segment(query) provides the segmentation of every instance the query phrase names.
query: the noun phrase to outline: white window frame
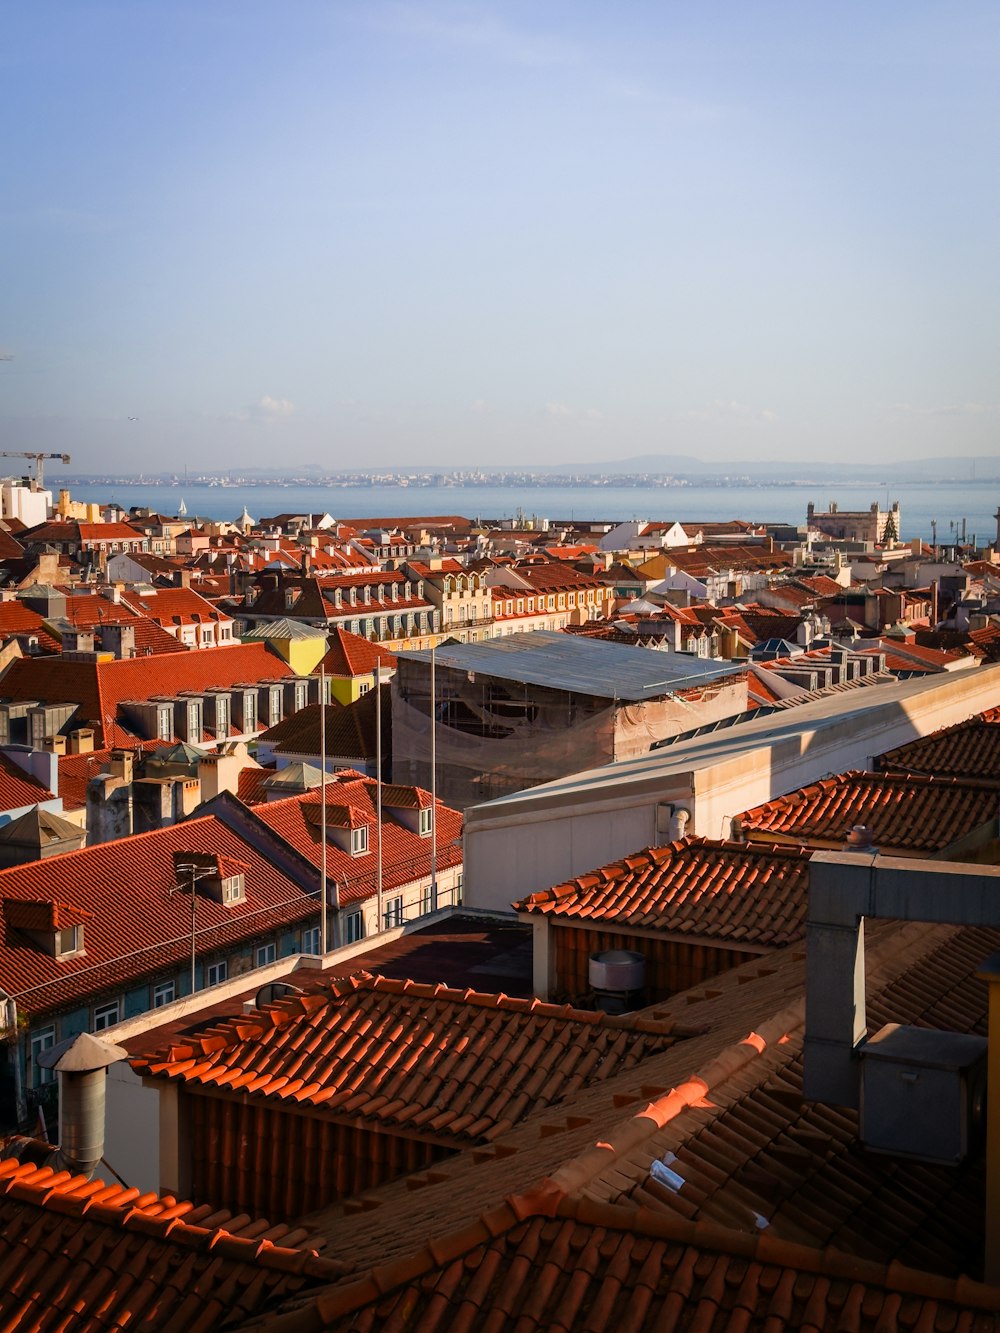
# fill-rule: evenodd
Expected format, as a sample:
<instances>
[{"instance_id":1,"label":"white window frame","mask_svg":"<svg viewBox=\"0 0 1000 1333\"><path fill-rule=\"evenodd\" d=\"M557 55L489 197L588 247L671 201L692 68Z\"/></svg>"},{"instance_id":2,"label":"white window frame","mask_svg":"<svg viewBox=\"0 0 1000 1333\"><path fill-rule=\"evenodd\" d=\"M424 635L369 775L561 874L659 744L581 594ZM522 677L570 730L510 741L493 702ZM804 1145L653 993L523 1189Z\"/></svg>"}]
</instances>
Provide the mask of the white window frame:
<instances>
[{"instance_id":1,"label":"white window frame","mask_svg":"<svg viewBox=\"0 0 1000 1333\"><path fill-rule=\"evenodd\" d=\"M171 980L155 984L152 989L152 1005L154 1009L163 1007L175 1001L177 997L176 981Z\"/></svg>"},{"instance_id":2,"label":"white window frame","mask_svg":"<svg viewBox=\"0 0 1000 1333\"><path fill-rule=\"evenodd\" d=\"M419 810L419 824L418 829L420 837L429 837L433 830L433 810L430 806Z\"/></svg>"},{"instance_id":3,"label":"white window frame","mask_svg":"<svg viewBox=\"0 0 1000 1333\"><path fill-rule=\"evenodd\" d=\"M350 944L361 941L364 937L364 920L362 911L358 910L345 914L345 943Z\"/></svg>"},{"instance_id":4,"label":"white window frame","mask_svg":"<svg viewBox=\"0 0 1000 1333\"><path fill-rule=\"evenodd\" d=\"M321 927L315 926L303 930L301 950L304 954L317 955L321 954Z\"/></svg>"},{"instance_id":5,"label":"white window frame","mask_svg":"<svg viewBox=\"0 0 1000 1333\"><path fill-rule=\"evenodd\" d=\"M121 1020L121 1000L117 999L94 1007L92 1032L96 1033L117 1025Z\"/></svg>"},{"instance_id":6,"label":"white window frame","mask_svg":"<svg viewBox=\"0 0 1000 1333\"><path fill-rule=\"evenodd\" d=\"M37 1087L54 1082L56 1078L56 1072L50 1068L43 1068L38 1065L38 1056L55 1046L55 1026L53 1024L46 1027L32 1032L30 1039L30 1054L32 1070L32 1086Z\"/></svg>"},{"instance_id":7,"label":"white window frame","mask_svg":"<svg viewBox=\"0 0 1000 1333\"><path fill-rule=\"evenodd\" d=\"M55 937L55 954L57 958L64 958L73 956L83 952L83 928L80 924L57 930ZM66 948L66 937L70 937Z\"/></svg>"},{"instance_id":8,"label":"white window frame","mask_svg":"<svg viewBox=\"0 0 1000 1333\"><path fill-rule=\"evenodd\" d=\"M210 988L218 985L228 980L228 959L223 959L207 965L206 970L206 987Z\"/></svg>"},{"instance_id":9,"label":"white window frame","mask_svg":"<svg viewBox=\"0 0 1000 1333\"><path fill-rule=\"evenodd\" d=\"M221 893L223 905L228 905L245 902L246 898L245 885L245 876L241 873L236 875L221 878Z\"/></svg>"},{"instance_id":10,"label":"white window frame","mask_svg":"<svg viewBox=\"0 0 1000 1333\"><path fill-rule=\"evenodd\" d=\"M266 966L270 963L275 962L277 958L277 947L275 941L273 941L257 946L255 950L255 966L259 968Z\"/></svg>"},{"instance_id":11,"label":"white window frame","mask_svg":"<svg viewBox=\"0 0 1000 1333\"><path fill-rule=\"evenodd\" d=\"M351 829L351 856L359 856L367 854L369 845L368 832L367 824L359 827Z\"/></svg>"},{"instance_id":12,"label":"white window frame","mask_svg":"<svg viewBox=\"0 0 1000 1333\"><path fill-rule=\"evenodd\" d=\"M403 925L403 899L400 895L386 901L384 905L384 929L390 929Z\"/></svg>"}]
</instances>

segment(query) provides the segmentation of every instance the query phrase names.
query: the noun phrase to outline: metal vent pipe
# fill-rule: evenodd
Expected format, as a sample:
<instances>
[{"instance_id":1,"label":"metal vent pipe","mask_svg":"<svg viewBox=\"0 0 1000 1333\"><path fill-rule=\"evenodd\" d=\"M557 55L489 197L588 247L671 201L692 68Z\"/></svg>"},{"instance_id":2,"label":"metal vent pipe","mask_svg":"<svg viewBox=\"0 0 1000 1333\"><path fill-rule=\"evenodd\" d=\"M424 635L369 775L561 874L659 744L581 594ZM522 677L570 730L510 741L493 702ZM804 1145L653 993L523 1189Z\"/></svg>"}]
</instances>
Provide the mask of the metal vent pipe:
<instances>
[{"instance_id":1,"label":"metal vent pipe","mask_svg":"<svg viewBox=\"0 0 1000 1333\"><path fill-rule=\"evenodd\" d=\"M88 1033L82 1033L53 1047L38 1057L40 1067L54 1069L59 1075L59 1142L53 1166L90 1177L104 1156L106 1089L106 1071L108 1066L126 1058L127 1052L121 1047L104 1041Z\"/></svg>"}]
</instances>

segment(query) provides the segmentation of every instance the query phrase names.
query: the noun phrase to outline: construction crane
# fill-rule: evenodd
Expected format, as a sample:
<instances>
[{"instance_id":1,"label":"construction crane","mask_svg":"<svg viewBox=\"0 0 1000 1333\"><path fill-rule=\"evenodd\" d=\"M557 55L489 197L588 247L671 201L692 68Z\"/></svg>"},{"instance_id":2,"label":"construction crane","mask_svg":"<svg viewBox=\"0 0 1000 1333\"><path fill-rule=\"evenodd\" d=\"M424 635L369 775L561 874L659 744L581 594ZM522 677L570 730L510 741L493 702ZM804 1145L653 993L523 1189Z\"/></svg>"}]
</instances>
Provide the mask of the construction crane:
<instances>
[{"instance_id":1,"label":"construction crane","mask_svg":"<svg viewBox=\"0 0 1000 1333\"><path fill-rule=\"evenodd\" d=\"M65 464L69 464L71 460L70 455L65 453L20 452L11 451L0 451L0 457L14 457L34 460L35 466L35 475L33 485L33 490L42 490L44 486L44 459L58 460Z\"/></svg>"}]
</instances>

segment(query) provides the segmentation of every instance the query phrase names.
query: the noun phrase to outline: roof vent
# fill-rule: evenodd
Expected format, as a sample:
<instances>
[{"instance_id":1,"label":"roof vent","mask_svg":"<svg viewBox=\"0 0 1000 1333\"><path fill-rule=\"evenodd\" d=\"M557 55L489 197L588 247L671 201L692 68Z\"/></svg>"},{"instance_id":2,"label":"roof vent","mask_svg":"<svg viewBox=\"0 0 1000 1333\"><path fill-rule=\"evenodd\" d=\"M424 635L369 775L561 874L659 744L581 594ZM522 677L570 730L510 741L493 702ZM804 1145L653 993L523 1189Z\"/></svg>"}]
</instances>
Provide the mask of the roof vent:
<instances>
[{"instance_id":1,"label":"roof vent","mask_svg":"<svg viewBox=\"0 0 1000 1333\"><path fill-rule=\"evenodd\" d=\"M109 1065L126 1058L127 1053L124 1048L85 1032L57 1044L38 1056L38 1066L55 1070L59 1076L59 1146L56 1162L57 1168L90 1176L102 1160L104 1149L106 1070Z\"/></svg>"},{"instance_id":2,"label":"roof vent","mask_svg":"<svg viewBox=\"0 0 1000 1333\"><path fill-rule=\"evenodd\" d=\"M603 1012L614 1015L624 1014L642 1006L645 1001L646 961L643 954L626 950L608 950L591 954L589 961L589 983L595 994L596 1007Z\"/></svg>"},{"instance_id":3,"label":"roof vent","mask_svg":"<svg viewBox=\"0 0 1000 1333\"><path fill-rule=\"evenodd\" d=\"M987 1038L888 1023L860 1048L861 1068L860 1138L869 1150L935 1163L955 1165L977 1149L983 1136L986 1087Z\"/></svg>"},{"instance_id":4,"label":"roof vent","mask_svg":"<svg viewBox=\"0 0 1000 1333\"><path fill-rule=\"evenodd\" d=\"M873 845L871 829L864 825L854 825L846 835L843 851L871 855L877 854L877 849Z\"/></svg>"}]
</instances>

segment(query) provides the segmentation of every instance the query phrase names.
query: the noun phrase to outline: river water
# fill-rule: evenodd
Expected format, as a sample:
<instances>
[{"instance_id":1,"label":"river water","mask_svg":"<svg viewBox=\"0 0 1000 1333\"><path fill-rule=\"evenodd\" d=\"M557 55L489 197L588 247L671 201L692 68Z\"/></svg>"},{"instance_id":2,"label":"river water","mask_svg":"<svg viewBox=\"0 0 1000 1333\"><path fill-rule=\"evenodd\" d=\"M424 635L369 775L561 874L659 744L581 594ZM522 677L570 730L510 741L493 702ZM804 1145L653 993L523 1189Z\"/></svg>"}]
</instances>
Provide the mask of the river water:
<instances>
[{"instance_id":1,"label":"river water","mask_svg":"<svg viewBox=\"0 0 1000 1333\"><path fill-rule=\"evenodd\" d=\"M835 501L842 510L866 510L875 502L900 501L900 538L933 540L932 521L937 520L937 542L946 546L960 536L964 519L967 538L982 545L996 539L1000 487L962 483L912 483L887 487L858 484L634 487L587 485L559 487L440 486L415 487L389 486L332 487L293 485L212 486L193 483L170 485L118 484L72 484L72 498L103 503L113 500L124 506L150 506L167 515L175 515L183 499L189 517L236 520L245 506L254 519L284 513L329 513L339 519L456 515L494 519L516 516L520 510L530 525L532 519L621 521L636 518L688 522L740 519L757 522L804 523L808 501L821 511Z\"/></svg>"}]
</instances>

